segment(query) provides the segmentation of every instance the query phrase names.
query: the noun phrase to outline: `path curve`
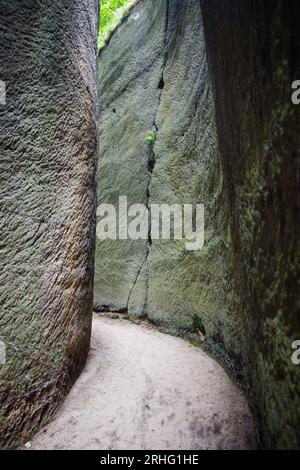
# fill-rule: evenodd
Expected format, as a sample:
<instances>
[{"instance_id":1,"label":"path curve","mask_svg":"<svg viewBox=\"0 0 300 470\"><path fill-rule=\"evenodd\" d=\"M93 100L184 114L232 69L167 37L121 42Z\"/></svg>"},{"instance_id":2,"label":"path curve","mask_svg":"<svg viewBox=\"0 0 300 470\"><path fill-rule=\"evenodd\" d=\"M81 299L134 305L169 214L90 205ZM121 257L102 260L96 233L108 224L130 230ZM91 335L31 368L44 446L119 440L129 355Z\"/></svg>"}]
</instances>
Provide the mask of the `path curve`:
<instances>
[{"instance_id":1,"label":"path curve","mask_svg":"<svg viewBox=\"0 0 300 470\"><path fill-rule=\"evenodd\" d=\"M34 437L31 444L31 449L92 449L123 450L140 449L144 450L171 449L197 450L202 449L247 449L252 447L253 437L252 422L246 402L240 392L221 367L201 350L190 345L181 339L162 334L145 326L135 325L124 320L115 320L96 316L93 322L92 342L90 355L85 369L74 386L54 421Z\"/></svg>"}]
</instances>

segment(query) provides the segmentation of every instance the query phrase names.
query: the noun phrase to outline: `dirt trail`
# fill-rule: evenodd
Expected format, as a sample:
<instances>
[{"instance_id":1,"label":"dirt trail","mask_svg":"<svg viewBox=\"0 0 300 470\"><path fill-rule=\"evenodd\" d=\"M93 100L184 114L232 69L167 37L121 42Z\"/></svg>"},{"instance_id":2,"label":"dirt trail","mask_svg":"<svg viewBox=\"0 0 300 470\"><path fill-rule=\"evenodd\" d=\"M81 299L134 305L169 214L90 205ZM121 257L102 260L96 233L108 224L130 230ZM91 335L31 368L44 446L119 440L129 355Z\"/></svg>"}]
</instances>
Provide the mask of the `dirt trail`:
<instances>
[{"instance_id":1,"label":"dirt trail","mask_svg":"<svg viewBox=\"0 0 300 470\"><path fill-rule=\"evenodd\" d=\"M92 343L90 356L85 369L69 395L54 421L33 438L30 449L144 449L149 450L164 449L246 449L252 447L253 437L252 421L244 398L219 365L202 351L177 338L162 334L146 327L132 324L126 321L95 317L93 324Z\"/></svg>"}]
</instances>

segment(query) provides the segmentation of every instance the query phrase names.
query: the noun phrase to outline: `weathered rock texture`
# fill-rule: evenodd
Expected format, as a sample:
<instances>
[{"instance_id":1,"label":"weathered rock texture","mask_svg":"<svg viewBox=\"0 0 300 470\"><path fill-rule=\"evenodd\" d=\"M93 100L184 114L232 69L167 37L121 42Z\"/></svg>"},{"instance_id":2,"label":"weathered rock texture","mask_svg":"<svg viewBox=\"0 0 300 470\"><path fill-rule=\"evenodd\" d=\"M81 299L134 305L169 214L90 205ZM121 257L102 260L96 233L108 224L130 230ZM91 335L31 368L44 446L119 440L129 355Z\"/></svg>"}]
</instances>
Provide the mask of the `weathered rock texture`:
<instances>
[{"instance_id":1,"label":"weathered rock texture","mask_svg":"<svg viewBox=\"0 0 300 470\"><path fill-rule=\"evenodd\" d=\"M149 150L144 140L147 134L153 128L161 93L157 87L163 75L166 15L166 0L141 2L121 27L113 35L108 48L101 53L100 62L104 70L99 70L99 86L101 153L99 161L98 202L118 204L119 196L127 196L129 205L134 203L147 204L149 183L151 175L148 170ZM127 309L130 301L130 294L147 256L148 250L147 241L138 241L134 242L126 241L99 241L96 248L95 285L95 300L98 307L107 305L113 310Z\"/></svg>"},{"instance_id":2,"label":"weathered rock texture","mask_svg":"<svg viewBox=\"0 0 300 470\"><path fill-rule=\"evenodd\" d=\"M223 180L217 146L213 101L208 77L202 21L199 1L193 1L142 0L112 37L108 47L101 52L98 82L101 108L100 123L101 145L99 159L98 202L118 204L119 195L128 195L128 204L187 204L204 203L206 207L206 243L203 251L187 252L183 241L97 241L95 288L95 307L99 310L120 310L136 316L146 316L154 322L174 333L198 335L198 330L206 336L206 344L211 346L239 372L239 358L238 324L235 314L236 309L230 307L234 301L230 293L230 260L228 256L229 237L226 212L221 211L224 196ZM156 134L156 141L152 149L144 142L150 130Z\"/></svg>"},{"instance_id":3,"label":"weathered rock texture","mask_svg":"<svg viewBox=\"0 0 300 470\"><path fill-rule=\"evenodd\" d=\"M300 368L292 365L292 341L300 337L299 294L299 244L295 233L299 223L299 109L291 104L291 82L299 78L300 35L297 23L300 13L299 1L184 0L142 0L113 35L109 45L100 55L100 73L98 78L101 106L101 149L99 159L99 201L117 204L119 195L128 195L128 203L204 203L206 207L206 236L204 249L196 253L187 252L183 243L149 240L145 242L97 242L96 271L96 308L126 311L131 315L144 316L173 332L188 335L200 331L205 338L205 343L243 379L254 410L261 445L271 448L300 447ZM143 140L151 130L157 135L152 149ZM211 74L209 78L200 5L207 42Z\"/></svg>"},{"instance_id":4,"label":"weathered rock texture","mask_svg":"<svg viewBox=\"0 0 300 470\"><path fill-rule=\"evenodd\" d=\"M95 76L98 6L98 0L59 0L2 0L0 7L0 78L7 84L7 104L0 106L1 136L0 177L1 225L0 292L0 335L7 347L7 364L0 366L0 447L5 448L15 446L24 441L52 416L85 363L89 347L92 305L95 195L95 158L97 145Z\"/></svg>"},{"instance_id":5,"label":"weathered rock texture","mask_svg":"<svg viewBox=\"0 0 300 470\"><path fill-rule=\"evenodd\" d=\"M291 363L292 341L300 338L299 285L300 271L300 248L297 231L300 225L299 209L300 203L299 186L300 156L300 109L291 103L291 83L300 77L300 32L298 23L300 16L300 4L297 0L282 1L201 0L209 60L215 87L216 111L220 151L227 197L227 206L233 243L232 251L237 294L240 300L238 315L242 324L242 349L249 394L255 413L262 445L271 448L300 448L300 368Z\"/></svg>"}]
</instances>

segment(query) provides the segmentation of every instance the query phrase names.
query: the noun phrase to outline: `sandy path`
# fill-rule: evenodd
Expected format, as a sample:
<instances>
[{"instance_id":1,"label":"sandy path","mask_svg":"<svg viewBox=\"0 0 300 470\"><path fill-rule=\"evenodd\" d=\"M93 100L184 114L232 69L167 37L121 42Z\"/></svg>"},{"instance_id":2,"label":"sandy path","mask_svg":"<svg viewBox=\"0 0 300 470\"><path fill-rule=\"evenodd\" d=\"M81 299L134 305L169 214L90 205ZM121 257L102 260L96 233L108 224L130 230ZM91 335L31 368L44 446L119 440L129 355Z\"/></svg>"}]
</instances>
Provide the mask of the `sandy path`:
<instances>
[{"instance_id":1,"label":"sandy path","mask_svg":"<svg viewBox=\"0 0 300 470\"><path fill-rule=\"evenodd\" d=\"M203 352L180 339L165 335L146 327L134 325L126 321L98 317L94 319L91 352L86 368L72 390L54 421L33 438L31 449L143 449L150 450L163 449L235 449L251 447L252 437L252 423L245 400L220 366Z\"/></svg>"}]
</instances>

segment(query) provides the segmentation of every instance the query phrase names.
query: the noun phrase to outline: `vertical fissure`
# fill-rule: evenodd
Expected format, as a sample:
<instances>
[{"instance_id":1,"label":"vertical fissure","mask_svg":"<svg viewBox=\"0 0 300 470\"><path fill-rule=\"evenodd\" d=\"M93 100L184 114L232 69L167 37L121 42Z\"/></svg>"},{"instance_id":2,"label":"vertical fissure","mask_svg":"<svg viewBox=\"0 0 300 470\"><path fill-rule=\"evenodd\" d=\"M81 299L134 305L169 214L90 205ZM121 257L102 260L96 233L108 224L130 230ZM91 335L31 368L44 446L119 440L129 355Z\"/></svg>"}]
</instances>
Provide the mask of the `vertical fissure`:
<instances>
[{"instance_id":1,"label":"vertical fissure","mask_svg":"<svg viewBox=\"0 0 300 470\"><path fill-rule=\"evenodd\" d=\"M157 124L157 118L161 104L163 91L165 84L165 79L164 74L166 65L168 58L168 42L169 20L169 8L170 0L166 0L166 17L165 26L164 49L164 55L162 69L157 88L159 94L156 112L153 122L153 126L152 130L155 136L153 144L150 144L149 149L148 166L149 176L147 188L147 194L146 206L148 214L148 225L149 229L148 234L148 238L146 248L146 256L138 271L132 287L129 293L127 303L127 311L129 311L129 307L132 294L137 283L140 275L145 265L147 264L152 244L152 239L151 234L152 230L150 212L150 200L151 196L150 191L150 187L156 163L155 147L159 132L159 128ZM149 277L147 273L145 302L141 312L141 317L147 317L147 306L149 282Z\"/></svg>"}]
</instances>

